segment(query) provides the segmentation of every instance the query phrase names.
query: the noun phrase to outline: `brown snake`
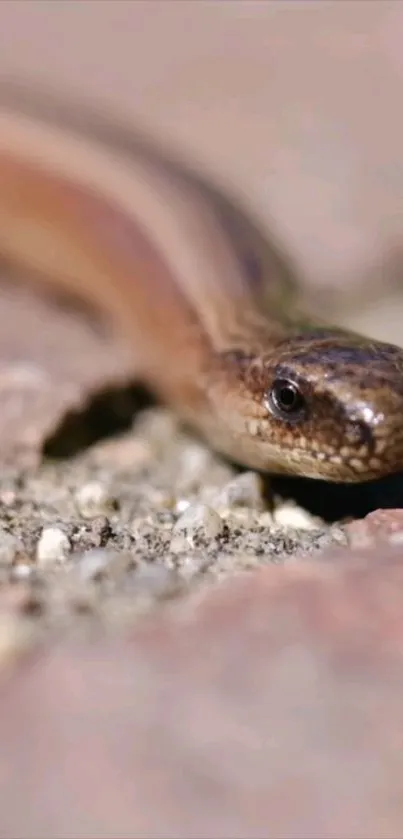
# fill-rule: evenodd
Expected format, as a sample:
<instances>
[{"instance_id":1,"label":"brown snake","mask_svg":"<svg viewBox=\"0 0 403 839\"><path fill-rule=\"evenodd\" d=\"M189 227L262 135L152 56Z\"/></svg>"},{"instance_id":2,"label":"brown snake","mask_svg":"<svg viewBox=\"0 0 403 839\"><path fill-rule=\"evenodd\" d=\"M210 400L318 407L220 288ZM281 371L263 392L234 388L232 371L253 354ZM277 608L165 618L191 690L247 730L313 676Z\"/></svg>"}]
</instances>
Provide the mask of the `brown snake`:
<instances>
[{"instance_id":1,"label":"brown snake","mask_svg":"<svg viewBox=\"0 0 403 839\"><path fill-rule=\"evenodd\" d=\"M169 160L151 144L108 127L96 116L84 119L73 110L8 89L0 90L0 254L49 285L75 293L112 318L134 343L145 382L217 450L244 465L261 470L346 482L365 481L403 469L403 351L397 347L322 325L306 326L289 319L274 292L285 274L269 243L245 213L183 166Z\"/></svg>"}]
</instances>

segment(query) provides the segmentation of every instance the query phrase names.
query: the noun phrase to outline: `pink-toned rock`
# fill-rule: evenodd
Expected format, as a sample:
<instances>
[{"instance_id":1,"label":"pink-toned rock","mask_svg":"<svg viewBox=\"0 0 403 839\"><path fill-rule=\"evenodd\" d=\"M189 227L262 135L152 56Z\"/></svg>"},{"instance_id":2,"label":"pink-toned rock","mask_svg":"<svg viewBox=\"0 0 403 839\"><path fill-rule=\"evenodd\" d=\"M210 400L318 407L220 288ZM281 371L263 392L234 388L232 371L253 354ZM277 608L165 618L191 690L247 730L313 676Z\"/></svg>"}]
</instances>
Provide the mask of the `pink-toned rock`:
<instances>
[{"instance_id":1,"label":"pink-toned rock","mask_svg":"<svg viewBox=\"0 0 403 839\"><path fill-rule=\"evenodd\" d=\"M332 553L323 562L263 570L181 602L166 613L138 624L129 637L60 644L33 656L2 685L0 696L0 836L49 837L83 836L234 837L339 837L347 839L369 836L400 838L403 834L403 551L388 549L384 555Z\"/></svg>"},{"instance_id":2,"label":"pink-toned rock","mask_svg":"<svg viewBox=\"0 0 403 839\"><path fill-rule=\"evenodd\" d=\"M122 386L135 376L135 360L125 345L117 338L95 331L94 322L79 316L76 309L69 310L22 286L11 284L11 276L1 271L0 276L0 462L37 463L41 456L42 446L68 416L74 417L75 413L83 410L91 396L114 384Z\"/></svg>"},{"instance_id":3,"label":"pink-toned rock","mask_svg":"<svg viewBox=\"0 0 403 839\"><path fill-rule=\"evenodd\" d=\"M359 549L371 547L387 543L392 544L403 544L403 509L380 509L368 514L364 519L351 521L346 527L346 532L350 547Z\"/></svg>"}]
</instances>

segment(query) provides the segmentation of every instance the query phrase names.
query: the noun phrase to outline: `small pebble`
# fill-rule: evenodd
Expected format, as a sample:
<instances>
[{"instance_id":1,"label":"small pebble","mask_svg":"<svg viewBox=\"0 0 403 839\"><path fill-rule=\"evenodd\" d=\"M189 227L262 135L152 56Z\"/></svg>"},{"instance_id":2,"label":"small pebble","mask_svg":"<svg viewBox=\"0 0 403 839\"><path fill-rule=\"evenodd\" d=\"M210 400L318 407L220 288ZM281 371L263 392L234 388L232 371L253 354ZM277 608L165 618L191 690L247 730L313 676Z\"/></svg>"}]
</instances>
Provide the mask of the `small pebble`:
<instances>
[{"instance_id":1,"label":"small pebble","mask_svg":"<svg viewBox=\"0 0 403 839\"><path fill-rule=\"evenodd\" d=\"M113 532L109 520L106 516L99 516L92 519L90 525L85 528L87 531L87 535L90 541L88 548L96 548L105 547L113 536Z\"/></svg>"},{"instance_id":2,"label":"small pebble","mask_svg":"<svg viewBox=\"0 0 403 839\"><path fill-rule=\"evenodd\" d=\"M177 521L173 528L171 544L170 547L173 552L179 552L184 549L189 547L193 547L198 543L210 540L215 538L222 534L225 526L222 520L215 510L208 506L203 504L196 504L188 508Z\"/></svg>"},{"instance_id":3,"label":"small pebble","mask_svg":"<svg viewBox=\"0 0 403 839\"><path fill-rule=\"evenodd\" d=\"M273 515L271 511L265 510L265 511L259 514L259 525L264 528L273 528Z\"/></svg>"},{"instance_id":4,"label":"small pebble","mask_svg":"<svg viewBox=\"0 0 403 839\"><path fill-rule=\"evenodd\" d=\"M11 579L17 581L21 581L25 580L30 579L35 576L35 570L34 566L24 562L18 562L12 567L11 572Z\"/></svg>"},{"instance_id":5,"label":"small pebble","mask_svg":"<svg viewBox=\"0 0 403 839\"><path fill-rule=\"evenodd\" d=\"M36 556L38 564L45 566L66 561L71 549L69 540L65 533L60 528L54 527L50 527L44 529L38 542L36 552Z\"/></svg>"},{"instance_id":6,"label":"small pebble","mask_svg":"<svg viewBox=\"0 0 403 839\"><path fill-rule=\"evenodd\" d=\"M75 498L77 508L82 517L88 519L95 518L110 512L116 508L116 499L111 496L106 485L98 481L92 481L82 486L77 492Z\"/></svg>"},{"instance_id":7,"label":"small pebble","mask_svg":"<svg viewBox=\"0 0 403 839\"><path fill-rule=\"evenodd\" d=\"M193 443L187 445L179 456L178 467L178 473L181 477L181 485L187 488L192 486L200 481L203 475L211 464L211 452L203 445L197 443Z\"/></svg>"},{"instance_id":8,"label":"small pebble","mask_svg":"<svg viewBox=\"0 0 403 839\"><path fill-rule=\"evenodd\" d=\"M292 529L305 530L315 530L319 529L319 524L317 520L305 510L292 503L282 503L277 509L273 511L273 519L275 526Z\"/></svg>"},{"instance_id":9,"label":"small pebble","mask_svg":"<svg viewBox=\"0 0 403 839\"><path fill-rule=\"evenodd\" d=\"M142 539L148 538L152 539L156 529L154 519L150 516L146 517L136 517L132 522L130 526L130 532L132 536L136 541Z\"/></svg>"},{"instance_id":10,"label":"small pebble","mask_svg":"<svg viewBox=\"0 0 403 839\"><path fill-rule=\"evenodd\" d=\"M140 439L145 440L151 448L151 451L155 457L163 453L176 436L178 431L178 423L176 418L172 412L163 408L159 409L153 409L145 410L140 413L135 424L136 435Z\"/></svg>"},{"instance_id":11,"label":"small pebble","mask_svg":"<svg viewBox=\"0 0 403 839\"><path fill-rule=\"evenodd\" d=\"M173 494L169 489L165 490L160 488L150 486L145 489L143 497L151 505L162 510L171 511L175 508L175 498Z\"/></svg>"},{"instance_id":12,"label":"small pebble","mask_svg":"<svg viewBox=\"0 0 403 839\"><path fill-rule=\"evenodd\" d=\"M128 471L132 474L139 471L147 466L152 458L153 454L151 445L145 440L131 436L126 438L112 439L104 440L96 445L93 450L92 457L93 461L100 466L118 471Z\"/></svg>"},{"instance_id":13,"label":"small pebble","mask_svg":"<svg viewBox=\"0 0 403 839\"><path fill-rule=\"evenodd\" d=\"M251 509L259 510L263 508L262 480L258 474L254 472L248 471L237 476L226 484L216 495L214 499L214 509L226 510L237 507L245 507Z\"/></svg>"},{"instance_id":14,"label":"small pebble","mask_svg":"<svg viewBox=\"0 0 403 839\"><path fill-rule=\"evenodd\" d=\"M191 505L191 503L188 499L182 498L181 498L177 500L177 501L174 508L174 512L178 515L182 515Z\"/></svg>"}]
</instances>

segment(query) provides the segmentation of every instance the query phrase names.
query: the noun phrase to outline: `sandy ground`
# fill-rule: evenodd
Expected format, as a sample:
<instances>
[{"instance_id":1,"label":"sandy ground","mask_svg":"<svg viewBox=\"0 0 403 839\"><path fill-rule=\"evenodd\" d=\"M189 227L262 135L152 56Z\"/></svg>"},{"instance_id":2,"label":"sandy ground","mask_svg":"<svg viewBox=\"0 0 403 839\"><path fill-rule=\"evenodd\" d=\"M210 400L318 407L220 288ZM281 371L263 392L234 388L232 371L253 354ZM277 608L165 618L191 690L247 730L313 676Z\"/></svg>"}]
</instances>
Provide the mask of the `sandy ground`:
<instances>
[{"instance_id":1,"label":"sandy ground","mask_svg":"<svg viewBox=\"0 0 403 839\"><path fill-rule=\"evenodd\" d=\"M5 275L1 304L2 366L0 379L2 410L0 497L1 513L0 548L0 579L6 588L10 581L24 590L38 631L60 628L74 633L81 623L106 626L127 622L169 598L184 595L196 586L272 564L301 561L333 545L347 545L345 523L380 507L399 507L403 496L401 478L369 486L337 487L312 481L274 480L235 468L182 428L167 408L142 402L135 386L135 361L126 347L82 312L43 298Z\"/></svg>"},{"instance_id":2,"label":"sandy ground","mask_svg":"<svg viewBox=\"0 0 403 839\"><path fill-rule=\"evenodd\" d=\"M337 489L317 482L267 481L224 462L183 429L164 407L147 405L135 386L137 364L125 346L82 312L44 300L15 283L3 265L0 304L0 838L21 835L30 839L148 836L256 839L260 836L400 839L403 833L401 746L403 737L402 478L371 486ZM0 71L93 101L132 124L140 122L245 199L292 259L303 282L308 305L364 332L402 344L402 115L401 2L246 2L103 0L85 3L5 0L0 5Z\"/></svg>"}]
</instances>

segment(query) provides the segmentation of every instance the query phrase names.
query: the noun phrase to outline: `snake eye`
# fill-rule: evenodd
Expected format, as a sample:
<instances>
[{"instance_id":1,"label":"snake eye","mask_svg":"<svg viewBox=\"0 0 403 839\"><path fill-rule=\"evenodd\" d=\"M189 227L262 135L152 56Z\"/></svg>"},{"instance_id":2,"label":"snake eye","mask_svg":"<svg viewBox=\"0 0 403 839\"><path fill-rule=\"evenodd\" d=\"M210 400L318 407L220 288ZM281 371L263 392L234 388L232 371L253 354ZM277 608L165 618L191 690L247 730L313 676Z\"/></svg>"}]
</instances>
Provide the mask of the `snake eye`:
<instances>
[{"instance_id":1,"label":"snake eye","mask_svg":"<svg viewBox=\"0 0 403 839\"><path fill-rule=\"evenodd\" d=\"M293 381L286 379L276 379L273 383L272 387L267 396L267 405L269 409L276 417L290 421L297 421L303 417L305 410L305 401L298 386Z\"/></svg>"}]
</instances>

